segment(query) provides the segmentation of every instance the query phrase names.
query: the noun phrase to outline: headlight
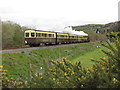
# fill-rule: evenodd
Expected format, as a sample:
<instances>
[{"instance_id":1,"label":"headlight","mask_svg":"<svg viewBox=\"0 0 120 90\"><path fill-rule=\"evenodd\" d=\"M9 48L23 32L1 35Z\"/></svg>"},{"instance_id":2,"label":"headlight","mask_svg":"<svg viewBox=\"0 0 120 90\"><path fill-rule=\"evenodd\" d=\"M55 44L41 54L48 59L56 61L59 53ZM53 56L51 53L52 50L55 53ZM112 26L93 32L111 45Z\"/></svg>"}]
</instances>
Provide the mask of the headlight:
<instances>
[{"instance_id":1,"label":"headlight","mask_svg":"<svg viewBox=\"0 0 120 90\"><path fill-rule=\"evenodd\" d=\"M27 41L25 41L25 44L27 44Z\"/></svg>"}]
</instances>

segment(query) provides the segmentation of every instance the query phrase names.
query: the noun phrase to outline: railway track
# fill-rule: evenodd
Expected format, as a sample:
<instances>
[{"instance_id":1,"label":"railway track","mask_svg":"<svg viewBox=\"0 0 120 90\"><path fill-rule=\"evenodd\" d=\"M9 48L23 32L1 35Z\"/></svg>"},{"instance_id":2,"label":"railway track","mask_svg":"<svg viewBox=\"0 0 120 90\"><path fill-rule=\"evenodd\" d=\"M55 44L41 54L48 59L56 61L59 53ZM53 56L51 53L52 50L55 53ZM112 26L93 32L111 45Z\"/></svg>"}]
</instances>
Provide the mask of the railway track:
<instances>
[{"instance_id":1,"label":"railway track","mask_svg":"<svg viewBox=\"0 0 120 90\"><path fill-rule=\"evenodd\" d=\"M31 51L31 50L42 49L49 48L53 48L64 47L76 45L80 44L81 43L77 43L73 44L66 44L54 45L50 45L37 47L28 47L14 48L6 49L0 50L0 53L23 53L21 52L27 53Z\"/></svg>"}]
</instances>

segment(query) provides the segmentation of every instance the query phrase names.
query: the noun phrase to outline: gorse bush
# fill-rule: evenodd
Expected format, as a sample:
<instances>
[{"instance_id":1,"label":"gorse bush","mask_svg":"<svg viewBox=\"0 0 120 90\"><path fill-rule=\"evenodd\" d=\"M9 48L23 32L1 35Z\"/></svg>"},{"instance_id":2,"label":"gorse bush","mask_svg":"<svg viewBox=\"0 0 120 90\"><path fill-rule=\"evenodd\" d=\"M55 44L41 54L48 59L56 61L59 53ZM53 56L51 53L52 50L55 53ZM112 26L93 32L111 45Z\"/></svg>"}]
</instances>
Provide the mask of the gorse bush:
<instances>
[{"instance_id":1,"label":"gorse bush","mask_svg":"<svg viewBox=\"0 0 120 90\"><path fill-rule=\"evenodd\" d=\"M22 87L35 88L120 88L120 76L119 78L120 70L120 37L116 37L115 39L114 37L114 42L112 43L107 43L106 45L102 45L109 49L106 51L103 50L103 51L106 55L107 56L100 59L102 60L91 60L96 63L90 68L85 69L85 68L82 67L80 61L75 63L76 64L71 63L70 61L65 58L64 57L62 61L54 61L52 60L48 62L44 62L45 66L43 69L43 67L38 71L40 72L36 73L35 72L31 70L30 73L29 79L28 80L24 80L22 84ZM4 83L4 80L3 81ZM6 83L7 85L7 82Z\"/></svg>"}]
</instances>

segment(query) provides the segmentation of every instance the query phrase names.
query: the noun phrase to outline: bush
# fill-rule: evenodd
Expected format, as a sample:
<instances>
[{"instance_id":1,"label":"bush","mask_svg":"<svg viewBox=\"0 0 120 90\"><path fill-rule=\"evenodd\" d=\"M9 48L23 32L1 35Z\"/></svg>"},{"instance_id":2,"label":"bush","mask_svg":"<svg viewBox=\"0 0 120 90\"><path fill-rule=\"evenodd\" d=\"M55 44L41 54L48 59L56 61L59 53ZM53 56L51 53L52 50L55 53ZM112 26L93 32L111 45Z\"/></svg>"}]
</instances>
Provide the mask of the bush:
<instances>
[{"instance_id":1,"label":"bush","mask_svg":"<svg viewBox=\"0 0 120 90\"><path fill-rule=\"evenodd\" d=\"M34 73L36 72L30 70L29 78L28 80L24 80L22 84L23 87L34 88L120 88L120 77L118 76L120 72L120 37L116 37L114 41L116 42L112 43L107 43L107 45L102 45L109 49L108 51L103 51L106 55L107 56L100 59L102 60L98 61L96 60L91 60L95 62L95 63L93 66L93 67L86 69L81 66L80 62L76 62L76 64L72 64L68 59L67 61L64 57L62 61L55 61L51 60L49 63L51 62L52 66L48 65L48 62L44 62L45 66L45 67L40 69L38 73ZM7 82L6 84L8 84ZM3 81L4 83L4 80Z\"/></svg>"}]
</instances>

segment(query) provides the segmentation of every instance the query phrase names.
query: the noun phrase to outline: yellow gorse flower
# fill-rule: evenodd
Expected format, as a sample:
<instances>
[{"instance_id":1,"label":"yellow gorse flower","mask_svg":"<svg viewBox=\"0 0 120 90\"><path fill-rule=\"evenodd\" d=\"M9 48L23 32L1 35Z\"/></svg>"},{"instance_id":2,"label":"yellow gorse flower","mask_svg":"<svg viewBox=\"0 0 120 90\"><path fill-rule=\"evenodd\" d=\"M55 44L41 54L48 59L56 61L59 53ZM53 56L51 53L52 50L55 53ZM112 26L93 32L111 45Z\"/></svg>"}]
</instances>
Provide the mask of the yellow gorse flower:
<instances>
[{"instance_id":1,"label":"yellow gorse flower","mask_svg":"<svg viewBox=\"0 0 120 90\"><path fill-rule=\"evenodd\" d=\"M108 60L108 57L103 57L104 60Z\"/></svg>"},{"instance_id":2,"label":"yellow gorse flower","mask_svg":"<svg viewBox=\"0 0 120 90\"><path fill-rule=\"evenodd\" d=\"M77 79L80 80L80 78Z\"/></svg>"},{"instance_id":3,"label":"yellow gorse flower","mask_svg":"<svg viewBox=\"0 0 120 90\"><path fill-rule=\"evenodd\" d=\"M63 58L63 61L67 60L65 59L67 58Z\"/></svg>"},{"instance_id":4,"label":"yellow gorse flower","mask_svg":"<svg viewBox=\"0 0 120 90\"><path fill-rule=\"evenodd\" d=\"M62 64L62 61L59 62Z\"/></svg>"},{"instance_id":5,"label":"yellow gorse flower","mask_svg":"<svg viewBox=\"0 0 120 90\"><path fill-rule=\"evenodd\" d=\"M78 68L79 69L80 69L79 65Z\"/></svg>"},{"instance_id":6,"label":"yellow gorse flower","mask_svg":"<svg viewBox=\"0 0 120 90\"><path fill-rule=\"evenodd\" d=\"M69 71L72 69L68 68Z\"/></svg>"},{"instance_id":7,"label":"yellow gorse flower","mask_svg":"<svg viewBox=\"0 0 120 90\"><path fill-rule=\"evenodd\" d=\"M54 75L56 75L56 72L53 72Z\"/></svg>"},{"instance_id":8,"label":"yellow gorse flower","mask_svg":"<svg viewBox=\"0 0 120 90\"><path fill-rule=\"evenodd\" d=\"M73 70L71 73L71 75L74 75L75 74Z\"/></svg>"},{"instance_id":9,"label":"yellow gorse flower","mask_svg":"<svg viewBox=\"0 0 120 90\"><path fill-rule=\"evenodd\" d=\"M116 83L117 82L119 81L115 78L113 78L112 81Z\"/></svg>"},{"instance_id":10,"label":"yellow gorse flower","mask_svg":"<svg viewBox=\"0 0 120 90\"><path fill-rule=\"evenodd\" d=\"M67 73L65 71L64 76L67 76Z\"/></svg>"},{"instance_id":11,"label":"yellow gorse flower","mask_svg":"<svg viewBox=\"0 0 120 90\"><path fill-rule=\"evenodd\" d=\"M3 68L3 66L0 66L0 68Z\"/></svg>"}]
</instances>

